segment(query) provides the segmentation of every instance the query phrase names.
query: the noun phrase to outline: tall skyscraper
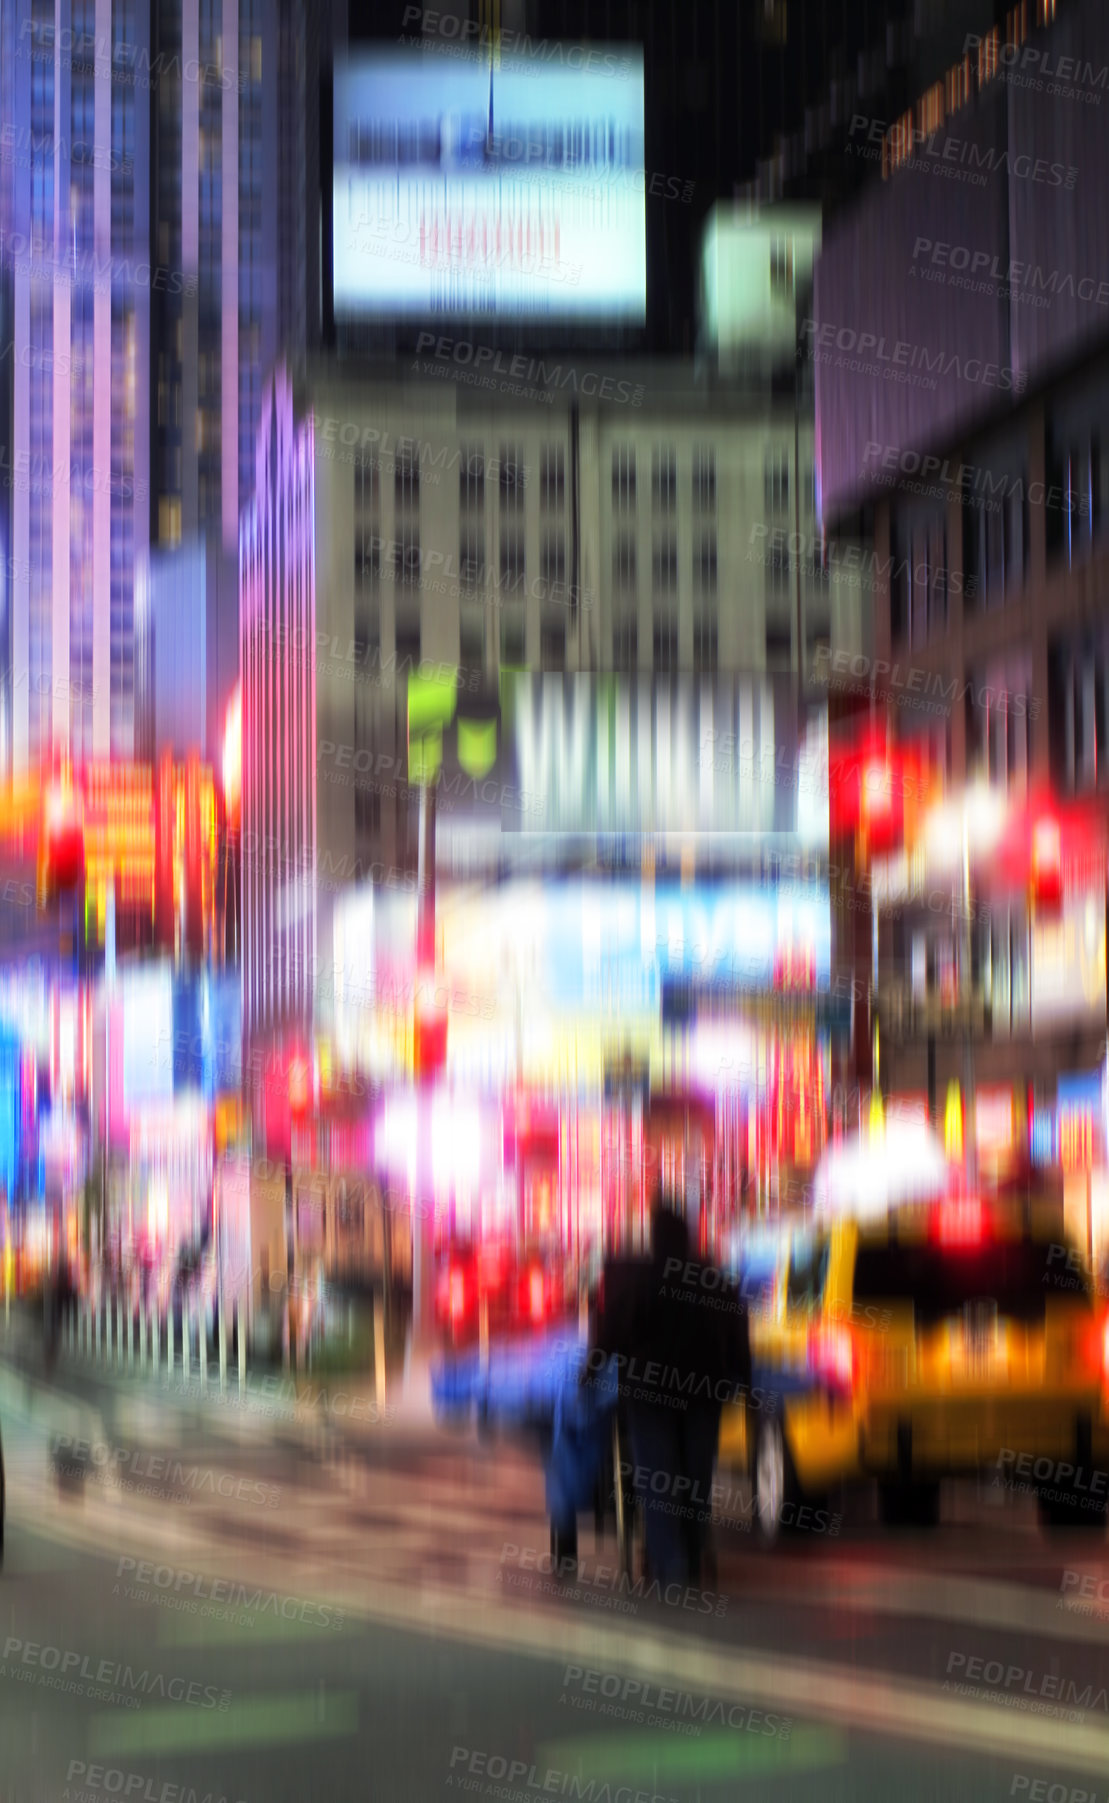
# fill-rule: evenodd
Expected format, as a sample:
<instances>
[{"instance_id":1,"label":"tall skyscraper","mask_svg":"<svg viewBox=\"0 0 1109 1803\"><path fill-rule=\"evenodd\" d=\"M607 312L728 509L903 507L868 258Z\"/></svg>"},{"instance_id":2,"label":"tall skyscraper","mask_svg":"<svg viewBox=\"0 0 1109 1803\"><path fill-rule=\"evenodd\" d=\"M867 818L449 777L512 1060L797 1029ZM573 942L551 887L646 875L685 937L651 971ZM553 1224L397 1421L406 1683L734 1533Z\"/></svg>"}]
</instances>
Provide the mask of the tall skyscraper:
<instances>
[{"instance_id":1,"label":"tall skyscraper","mask_svg":"<svg viewBox=\"0 0 1109 1803\"><path fill-rule=\"evenodd\" d=\"M149 226L149 95L141 83L152 67L147 8L79 0L58 10L37 0L18 0L2 12L0 59L5 69L1 275L11 295L11 461L7 476L11 506L10 682L2 768L20 770L49 760L55 746L68 746L76 757L129 755L133 733L132 570L149 537L149 416L144 403L154 285L183 280L180 271L152 265Z\"/></svg>"},{"instance_id":2,"label":"tall skyscraper","mask_svg":"<svg viewBox=\"0 0 1109 1803\"><path fill-rule=\"evenodd\" d=\"M210 557L237 565L239 505L251 494L262 383L280 348L297 361L318 319L318 88L331 17L301 0L112 0L15 0L0 13L2 144L0 156L0 284L7 292L12 328L0 350L10 365L10 608L0 621L9 676L0 723L0 770L35 768L66 747L74 758L132 756L150 737L136 713L136 696L153 690L136 666L135 574L149 552L202 536ZM237 621L233 615L216 623L227 669L236 661Z\"/></svg>"}]
</instances>

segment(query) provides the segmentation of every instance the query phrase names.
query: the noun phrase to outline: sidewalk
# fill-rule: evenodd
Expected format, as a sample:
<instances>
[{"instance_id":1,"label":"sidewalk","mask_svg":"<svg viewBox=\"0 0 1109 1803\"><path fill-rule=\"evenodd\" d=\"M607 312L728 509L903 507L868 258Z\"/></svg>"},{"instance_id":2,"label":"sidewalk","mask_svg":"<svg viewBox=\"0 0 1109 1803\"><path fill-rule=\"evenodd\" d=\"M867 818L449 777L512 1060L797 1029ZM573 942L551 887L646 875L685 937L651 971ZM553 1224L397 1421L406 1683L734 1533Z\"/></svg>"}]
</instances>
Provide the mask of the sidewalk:
<instances>
[{"instance_id":1,"label":"sidewalk","mask_svg":"<svg viewBox=\"0 0 1109 1803\"><path fill-rule=\"evenodd\" d=\"M410 1355L406 1368L391 1372L382 1409L373 1372L315 1373L255 1367L247 1370L245 1390L241 1390L237 1365L228 1365L225 1388L220 1388L218 1367L209 1362L205 1382L194 1352L186 1378L178 1356L172 1376L163 1364L158 1371L62 1348L51 1379L44 1371L41 1328L25 1311L13 1310L7 1328L0 1319L0 1425L8 1412L54 1433L86 1433L91 1423L103 1429L102 1413L94 1402L107 1396L126 1413L128 1403L155 1401L191 1417L207 1431L225 1432L235 1439L268 1437L277 1426L325 1427L360 1438L368 1431L423 1437L437 1432L431 1405L431 1366L437 1354L432 1348ZM92 1392L86 1399L72 1393L75 1386Z\"/></svg>"}]
</instances>

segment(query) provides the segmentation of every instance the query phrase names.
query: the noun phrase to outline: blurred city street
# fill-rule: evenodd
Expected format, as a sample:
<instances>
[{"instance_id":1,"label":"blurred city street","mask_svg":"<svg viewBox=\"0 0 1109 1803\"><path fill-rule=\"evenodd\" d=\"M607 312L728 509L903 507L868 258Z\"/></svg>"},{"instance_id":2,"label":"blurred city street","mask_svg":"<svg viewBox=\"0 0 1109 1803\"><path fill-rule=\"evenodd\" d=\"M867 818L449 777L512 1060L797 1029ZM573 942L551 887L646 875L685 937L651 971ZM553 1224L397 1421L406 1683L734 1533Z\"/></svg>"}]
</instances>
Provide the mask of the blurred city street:
<instances>
[{"instance_id":1,"label":"blurred city street","mask_svg":"<svg viewBox=\"0 0 1109 1803\"><path fill-rule=\"evenodd\" d=\"M371 1765L376 1795L422 1800L466 1772L458 1749L692 1800L734 1797L738 1781L765 1797L986 1798L1011 1795L1014 1776L1065 1771L1072 1787L1095 1786L1109 1749L1103 1671L1104 1619L1060 1607L1062 1572L1109 1575L1103 1538L1074 1533L1045 1541L1025 1504L968 1485L952 1487L937 1536L889 1535L856 1510L836 1537L763 1554L737 1529L719 1536L716 1594L728 1604L722 1617L643 1600L618 1620L589 1574L614 1566L611 1541L594 1556L588 1531L580 1551L584 1582L542 1585L549 1538L536 1464L503 1445L456 1443L411 1406L392 1422L345 1430L288 1407L277 1421L219 1404L184 1402L148 1380L96 1377L63 1367L46 1389L31 1341L12 1322L0 1368L8 1505L1 1730L9 1795L28 1801L61 1796L74 1761L243 1799L350 1793ZM956 1692L966 1662L980 1655L1035 1674L1066 1674L1093 1704L1061 1734L1058 1720ZM157 1456L214 1474L253 1500L193 1494L140 1498L99 1476L109 1450L128 1484ZM128 1667L140 1708L60 1693L61 1654L86 1658L85 1684L101 1662ZM51 1445L59 1434L90 1442L90 1477L79 1490L63 1490L52 1474ZM641 1685L713 1702L676 1732L674 1708L643 1706ZM152 1673L220 1690L215 1707L159 1697ZM582 1689L588 1672L621 1681L610 1721L600 1718L605 1692ZM221 1579L244 1586L239 1608L202 1603Z\"/></svg>"},{"instance_id":2,"label":"blurred city street","mask_svg":"<svg viewBox=\"0 0 1109 1803\"><path fill-rule=\"evenodd\" d=\"M1109 1762L1109 450L1109 7L1104 0L71 0L67 0L0 0L0 1803L439 1803L463 1793L489 1803L1106 1803Z\"/></svg>"}]
</instances>

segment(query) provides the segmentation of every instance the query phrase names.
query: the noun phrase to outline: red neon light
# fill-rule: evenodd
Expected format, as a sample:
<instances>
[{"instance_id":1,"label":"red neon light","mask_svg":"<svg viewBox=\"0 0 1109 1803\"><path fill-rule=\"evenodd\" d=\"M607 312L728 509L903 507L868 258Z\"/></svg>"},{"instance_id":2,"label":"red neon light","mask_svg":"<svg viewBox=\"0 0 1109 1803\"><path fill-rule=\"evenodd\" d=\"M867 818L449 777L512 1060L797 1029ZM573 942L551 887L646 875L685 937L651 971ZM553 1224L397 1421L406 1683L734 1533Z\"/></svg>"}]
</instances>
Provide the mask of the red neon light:
<instances>
[{"instance_id":1,"label":"red neon light","mask_svg":"<svg viewBox=\"0 0 1109 1803\"><path fill-rule=\"evenodd\" d=\"M449 1305L451 1317L455 1322L465 1315L467 1307L467 1291L466 1276L464 1271L456 1269L450 1274L449 1291Z\"/></svg>"},{"instance_id":2,"label":"red neon light","mask_svg":"<svg viewBox=\"0 0 1109 1803\"><path fill-rule=\"evenodd\" d=\"M985 1213L981 1200L975 1197L952 1200L941 1205L935 1216L935 1236L941 1245L965 1247L982 1244L986 1236L986 1222Z\"/></svg>"},{"instance_id":3,"label":"red neon light","mask_svg":"<svg viewBox=\"0 0 1109 1803\"><path fill-rule=\"evenodd\" d=\"M545 1289L542 1271L534 1270L530 1273L529 1284L529 1311L532 1319L537 1321L542 1319L545 1311Z\"/></svg>"}]
</instances>

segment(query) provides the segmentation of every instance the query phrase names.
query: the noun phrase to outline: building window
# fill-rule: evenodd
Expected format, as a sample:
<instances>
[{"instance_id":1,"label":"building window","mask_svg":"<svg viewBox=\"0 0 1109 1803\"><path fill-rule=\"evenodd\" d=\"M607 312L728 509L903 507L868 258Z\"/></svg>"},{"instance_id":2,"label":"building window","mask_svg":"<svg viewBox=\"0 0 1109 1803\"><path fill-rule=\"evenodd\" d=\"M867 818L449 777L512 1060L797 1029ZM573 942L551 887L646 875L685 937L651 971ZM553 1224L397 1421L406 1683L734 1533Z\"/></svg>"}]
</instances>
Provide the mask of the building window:
<instances>
[{"instance_id":1,"label":"building window","mask_svg":"<svg viewBox=\"0 0 1109 1803\"><path fill-rule=\"evenodd\" d=\"M1000 493L967 495L963 508L964 574L964 593L971 595L978 606L987 608L998 605L1024 583L1028 560L1029 520L1026 498L1027 483L1023 471L1011 473L1003 483Z\"/></svg>"},{"instance_id":2,"label":"building window","mask_svg":"<svg viewBox=\"0 0 1109 1803\"><path fill-rule=\"evenodd\" d=\"M526 471L520 446L500 446L500 492L502 508L515 509L523 507L526 482Z\"/></svg>"},{"instance_id":3,"label":"building window","mask_svg":"<svg viewBox=\"0 0 1109 1803\"><path fill-rule=\"evenodd\" d=\"M541 670L554 672L561 671L565 664L565 621L560 619L546 619L541 624Z\"/></svg>"},{"instance_id":4,"label":"building window","mask_svg":"<svg viewBox=\"0 0 1109 1803\"><path fill-rule=\"evenodd\" d=\"M616 671L632 671L636 669L638 660L638 622L635 612L622 610L616 615L613 625L613 664Z\"/></svg>"},{"instance_id":5,"label":"building window","mask_svg":"<svg viewBox=\"0 0 1109 1803\"><path fill-rule=\"evenodd\" d=\"M380 618L376 612L356 609L354 638L356 663L361 668L380 655Z\"/></svg>"},{"instance_id":6,"label":"building window","mask_svg":"<svg viewBox=\"0 0 1109 1803\"><path fill-rule=\"evenodd\" d=\"M717 545L715 537L704 537L695 549L693 574L695 590L705 595L715 595L717 591Z\"/></svg>"},{"instance_id":7,"label":"building window","mask_svg":"<svg viewBox=\"0 0 1109 1803\"><path fill-rule=\"evenodd\" d=\"M703 613L694 614L694 660L696 669L703 673L709 673L715 670L718 662L718 630L716 620Z\"/></svg>"},{"instance_id":8,"label":"building window","mask_svg":"<svg viewBox=\"0 0 1109 1803\"><path fill-rule=\"evenodd\" d=\"M788 593L790 586L790 563L788 551L776 546L769 554L767 565L766 588L768 594L778 596Z\"/></svg>"},{"instance_id":9,"label":"building window","mask_svg":"<svg viewBox=\"0 0 1109 1803\"><path fill-rule=\"evenodd\" d=\"M541 478L540 497L542 506L551 509L562 509L565 499L565 454L562 445L543 446L541 453L540 472Z\"/></svg>"},{"instance_id":10,"label":"building window","mask_svg":"<svg viewBox=\"0 0 1109 1803\"><path fill-rule=\"evenodd\" d=\"M788 41L788 7L787 0L758 0L757 21L757 28L762 41L769 46L784 48Z\"/></svg>"},{"instance_id":11,"label":"building window","mask_svg":"<svg viewBox=\"0 0 1109 1803\"><path fill-rule=\"evenodd\" d=\"M396 660L398 670L420 664L422 644L420 622L418 618L412 619L397 619L395 634Z\"/></svg>"},{"instance_id":12,"label":"building window","mask_svg":"<svg viewBox=\"0 0 1109 1803\"><path fill-rule=\"evenodd\" d=\"M794 245L792 239L782 238L775 238L771 241L770 256L770 278L772 294L776 298L784 299L793 295L795 283L794 260Z\"/></svg>"},{"instance_id":13,"label":"building window","mask_svg":"<svg viewBox=\"0 0 1109 1803\"><path fill-rule=\"evenodd\" d=\"M355 588L374 588L379 584L381 573L381 538L371 531L361 531L356 535L355 550Z\"/></svg>"},{"instance_id":14,"label":"building window","mask_svg":"<svg viewBox=\"0 0 1109 1803\"><path fill-rule=\"evenodd\" d=\"M1056 641L1049 647L1049 674L1050 688L1048 712L1053 783L1057 790L1070 793L1105 787L1109 781L1109 741L1106 734L1109 715L1109 633Z\"/></svg>"},{"instance_id":15,"label":"building window","mask_svg":"<svg viewBox=\"0 0 1109 1803\"><path fill-rule=\"evenodd\" d=\"M500 662L503 667L524 668L526 644L525 621L522 609L512 608L502 611L500 619Z\"/></svg>"},{"instance_id":16,"label":"building window","mask_svg":"<svg viewBox=\"0 0 1109 1803\"><path fill-rule=\"evenodd\" d=\"M637 580L637 550L635 536L629 533L622 533L617 537L613 549L613 582L615 587L622 591L634 590Z\"/></svg>"},{"instance_id":17,"label":"building window","mask_svg":"<svg viewBox=\"0 0 1109 1803\"><path fill-rule=\"evenodd\" d=\"M479 529L464 526L460 535L459 572L461 585L469 590L483 587L485 580L485 562L484 533Z\"/></svg>"},{"instance_id":18,"label":"building window","mask_svg":"<svg viewBox=\"0 0 1109 1803\"><path fill-rule=\"evenodd\" d=\"M678 670L678 621L674 614L667 612L655 616L653 626L653 642L654 668L661 673L668 673Z\"/></svg>"},{"instance_id":19,"label":"building window","mask_svg":"<svg viewBox=\"0 0 1109 1803\"><path fill-rule=\"evenodd\" d=\"M526 575L525 541L523 532L513 527L502 531L500 543L500 581L502 590L511 594L523 588Z\"/></svg>"},{"instance_id":20,"label":"building window","mask_svg":"<svg viewBox=\"0 0 1109 1803\"><path fill-rule=\"evenodd\" d=\"M479 670L484 668L486 635L484 608L463 607L460 620L460 660L464 669Z\"/></svg>"},{"instance_id":21,"label":"building window","mask_svg":"<svg viewBox=\"0 0 1109 1803\"><path fill-rule=\"evenodd\" d=\"M671 448L662 446L655 448L652 454L652 499L656 510L672 511L676 505L677 493L677 474L675 453Z\"/></svg>"},{"instance_id":22,"label":"building window","mask_svg":"<svg viewBox=\"0 0 1109 1803\"><path fill-rule=\"evenodd\" d=\"M764 496L767 513L781 513L788 507L790 495L790 460L787 452L775 450L767 456L764 468Z\"/></svg>"},{"instance_id":23,"label":"building window","mask_svg":"<svg viewBox=\"0 0 1109 1803\"><path fill-rule=\"evenodd\" d=\"M771 671L780 671L791 668L792 656L792 633L789 626L778 623L768 623L765 630L766 668Z\"/></svg>"},{"instance_id":24,"label":"building window","mask_svg":"<svg viewBox=\"0 0 1109 1803\"><path fill-rule=\"evenodd\" d=\"M942 509L926 515L912 514L893 522L892 542L893 554L890 582L891 639L919 647L932 634L946 630L948 592L946 515Z\"/></svg>"},{"instance_id":25,"label":"building window","mask_svg":"<svg viewBox=\"0 0 1109 1803\"><path fill-rule=\"evenodd\" d=\"M694 449L692 466L693 500L695 508L707 511L715 510L716 501L716 472L715 451L710 448Z\"/></svg>"},{"instance_id":26,"label":"building window","mask_svg":"<svg viewBox=\"0 0 1109 1803\"><path fill-rule=\"evenodd\" d=\"M170 496L162 496L159 502L159 545L166 547L173 547L180 544L182 533L182 505L180 497Z\"/></svg>"},{"instance_id":27,"label":"building window","mask_svg":"<svg viewBox=\"0 0 1109 1803\"><path fill-rule=\"evenodd\" d=\"M465 511L483 508L485 497L485 481L486 471L484 454L480 447L472 446L463 447L460 468L460 504Z\"/></svg>"},{"instance_id":28,"label":"building window","mask_svg":"<svg viewBox=\"0 0 1109 1803\"><path fill-rule=\"evenodd\" d=\"M416 526L408 524L399 527L395 548L395 560L394 571L396 583L408 586L418 585L420 578L421 556L419 533Z\"/></svg>"},{"instance_id":29,"label":"building window","mask_svg":"<svg viewBox=\"0 0 1109 1803\"><path fill-rule=\"evenodd\" d=\"M381 797L368 778L363 778L357 781L354 794L355 828L361 834L375 834L380 832L381 822Z\"/></svg>"},{"instance_id":30,"label":"building window","mask_svg":"<svg viewBox=\"0 0 1109 1803\"><path fill-rule=\"evenodd\" d=\"M636 504L636 454L633 447L621 447L613 450L612 467L612 497L614 509L633 509Z\"/></svg>"},{"instance_id":31,"label":"building window","mask_svg":"<svg viewBox=\"0 0 1109 1803\"><path fill-rule=\"evenodd\" d=\"M420 490L420 475L417 457L407 445L398 450L395 461L395 487L396 503L398 508L418 506Z\"/></svg>"},{"instance_id":32,"label":"building window","mask_svg":"<svg viewBox=\"0 0 1109 1803\"><path fill-rule=\"evenodd\" d=\"M668 535L655 541L652 554L652 585L654 594L672 594L677 587L678 561L678 549L676 536Z\"/></svg>"},{"instance_id":33,"label":"building window","mask_svg":"<svg viewBox=\"0 0 1109 1803\"><path fill-rule=\"evenodd\" d=\"M1046 536L1048 557L1062 559L1069 565L1087 555L1093 543L1099 536L1109 515L1109 462L1103 455L1100 424L1092 422L1086 427L1064 433L1049 428Z\"/></svg>"},{"instance_id":34,"label":"building window","mask_svg":"<svg viewBox=\"0 0 1109 1803\"><path fill-rule=\"evenodd\" d=\"M362 512L372 511L376 506L379 493L379 473L376 460L371 454L363 453L354 463L354 497L356 510Z\"/></svg>"},{"instance_id":35,"label":"building window","mask_svg":"<svg viewBox=\"0 0 1109 1803\"><path fill-rule=\"evenodd\" d=\"M968 779L984 779L991 787L1020 792L1027 790L1030 752L1028 696L1031 685L1031 660L1023 656L970 672L965 694Z\"/></svg>"},{"instance_id":36,"label":"building window","mask_svg":"<svg viewBox=\"0 0 1109 1803\"><path fill-rule=\"evenodd\" d=\"M551 600L550 590L553 585L564 585L566 574L565 542L563 536L559 534L544 534L540 546L540 575L546 597ZM555 599L566 599L562 595Z\"/></svg>"}]
</instances>

